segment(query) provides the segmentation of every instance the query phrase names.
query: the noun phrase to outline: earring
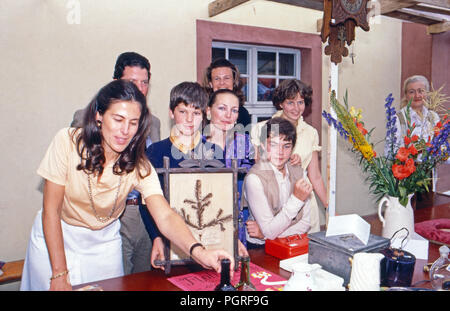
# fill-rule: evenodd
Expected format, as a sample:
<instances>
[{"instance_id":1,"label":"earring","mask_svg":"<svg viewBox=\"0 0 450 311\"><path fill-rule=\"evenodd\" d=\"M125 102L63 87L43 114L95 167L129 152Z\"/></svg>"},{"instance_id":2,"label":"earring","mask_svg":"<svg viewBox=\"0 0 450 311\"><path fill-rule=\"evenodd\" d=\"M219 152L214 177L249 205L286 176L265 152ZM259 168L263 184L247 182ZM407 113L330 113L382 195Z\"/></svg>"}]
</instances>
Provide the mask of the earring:
<instances>
[{"instance_id":1,"label":"earring","mask_svg":"<svg viewBox=\"0 0 450 311\"><path fill-rule=\"evenodd\" d=\"M208 119L206 120L211 120L211 115L212 114L208 113L206 118Z\"/></svg>"},{"instance_id":2,"label":"earring","mask_svg":"<svg viewBox=\"0 0 450 311\"><path fill-rule=\"evenodd\" d=\"M97 120L97 126L100 130L101 128L102 122L99 120Z\"/></svg>"}]
</instances>

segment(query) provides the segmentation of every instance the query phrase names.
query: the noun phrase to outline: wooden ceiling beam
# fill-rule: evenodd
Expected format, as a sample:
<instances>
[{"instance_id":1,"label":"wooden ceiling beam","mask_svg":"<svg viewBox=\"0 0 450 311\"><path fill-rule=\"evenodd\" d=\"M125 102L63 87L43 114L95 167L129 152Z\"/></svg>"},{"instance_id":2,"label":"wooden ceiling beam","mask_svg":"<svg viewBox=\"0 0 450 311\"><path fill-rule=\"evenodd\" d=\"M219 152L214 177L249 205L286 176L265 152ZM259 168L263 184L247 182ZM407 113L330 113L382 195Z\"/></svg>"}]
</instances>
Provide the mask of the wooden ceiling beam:
<instances>
[{"instance_id":1,"label":"wooden ceiling beam","mask_svg":"<svg viewBox=\"0 0 450 311\"><path fill-rule=\"evenodd\" d=\"M431 25L436 23L436 21L425 17L415 15L408 12L402 12L398 10L397 11L389 12L382 15L386 16L407 21L426 25Z\"/></svg>"},{"instance_id":2,"label":"wooden ceiling beam","mask_svg":"<svg viewBox=\"0 0 450 311\"><path fill-rule=\"evenodd\" d=\"M216 0L208 4L209 17L212 17L217 15L228 10L237 6L243 3L250 1L251 0Z\"/></svg>"},{"instance_id":3,"label":"wooden ceiling beam","mask_svg":"<svg viewBox=\"0 0 450 311\"><path fill-rule=\"evenodd\" d=\"M437 34L442 33L448 31L450 31L450 23L449 21L445 21L445 22L433 24L428 26L427 29L427 33L430 34Z\"/></svg>"},{"instance_id":4,"label":"wooden ceiling beam","mask_svg":"<svg viewBox=\"0 0 450 311\"><path fill-rule=\"evenodd\" d=\"M323 11L323 0L268 0L270 1L279 3L292 5L307 8L316 10Z\"/></svg>"},{"instance_id":5,"label":"wooden ceiling beam","mask_svg":"<svg viewBox=\"0 0 450 311\"><path fill-rule=\"evenodd\" d=\"M450 9L450 0L419 0L414 2L425 4L431 5L439 7L444 7L442 8Z\"/></svg>"},{"instance_id":6,"label":"wooden ceiling beam","mask_svg":"<svg viewBox=\"0 0 450 311\"><path fill-rule=\"evenodd\" d=\"M417 1L409 0L377 0L380 4L381 15L395 11L399 9L410 7L416 4Z\"/></svg>"},{"instance_id":7,"label":"wooden ceiling beam","mask_svg":"<svg viewBox=\"0 0 450 311\"><path fill-rule=\"evenodd\" d=\"M406 9L400 9L396 11L399 12L408 14L423 18L429 19L431 21L435 23L438 22L444 22L445 20L445 18L439 16L427 14L420 11L414 11L408 8Z\"/></svg>"},{"instance_id":8,"label":"wooden ceiling beam","mask_svg":"<svg viewBox=\"0 0 450 311\"><path fill-rule=\"evenodd\" d=\"M411 9L419 11L431 13L445 15L449 15L450 17L450 9L447 9L439 7L425 5L421 4L418 4L411 7L409 8Z\"/></svg>"}]
</instances>

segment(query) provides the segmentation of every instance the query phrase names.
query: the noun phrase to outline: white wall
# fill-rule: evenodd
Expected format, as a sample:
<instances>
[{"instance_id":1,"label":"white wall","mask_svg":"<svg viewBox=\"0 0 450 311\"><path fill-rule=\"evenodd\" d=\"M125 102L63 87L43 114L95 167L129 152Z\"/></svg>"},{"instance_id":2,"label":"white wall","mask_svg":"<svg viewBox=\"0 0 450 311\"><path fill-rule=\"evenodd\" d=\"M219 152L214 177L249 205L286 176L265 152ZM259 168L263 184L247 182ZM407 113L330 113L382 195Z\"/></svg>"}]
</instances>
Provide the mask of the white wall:
<instances>
[{"instance_id":1,"label":"white wall","mask_svg":"<svg viewBox=\"0 0 450 311\"><path fill-rule=\"evenodd\" d=\"M81 17L80 24L69 24L66 17L75 11L71 8L66 8L67 0L29 0L25 1L1 0L0 5L0 59L2 59L0 121L2 137L1 141L0 236L0 260L16 260L24 257L33 220L42 203L41 181L35 172L56 130L71 123L73 112L86 105L98 89L112 79L114 64L117 56L124 51L135 51L148 57L152 66L152 76L149 103L152 110L162 121L162 137L169 134L169 120L167 114L169 91L176 84L182 81L196 79L196 47L195 20L200 19L273 28L318 34L316 28L317 19L322 17L321 12L259 0L254 0L212 18L208 17L208 1L202 0L94 0L79 0ZM383 101L388 93L399 94L401 23L395 20L383 19L380 25L373 26L370 32L357 31L355 50L357 55L355 66L347 58L340 66L340 95L347 88L351 104L363 108L365 116L370 118L366 124L368 128L379 126L378 139L384 135L384 118ZM374 213L374 204L367 203L367 186L362 185L363 177L355 166L355 159L340 146L338 161L337 209L339 213L354 211L363 214ZM323 103L325 108L328 93L328 56L323 56ZM323 126L324 159L322 163L324 179L326 171L327 128Z\"/></svg>"},{"instance_id":2,"label":"white wall","mask_svg":"<svg viewBox=\"0 0 450 311\"><path fill-rule=\"evenodd\" d=\"M390 92L395 97L400 93L401 53L401 23L397 20L382 17L379 24L371 25L370 34L360 29L356 32L356 42L352 43L353 51L356 55L354 65L348 57L339 66L339 83L338 98L342 104L346 89L348 93L348 105L363 109L362 113L365 123L365 128L369 130L375 127L372 137L371 142L376 143L375 150L378 155L383 155L384 139L386 133L385 122L385 99ZM338 137L337 170L337 181L336 210L338 214L344 214L355 212L361 215L374 214L377 206L373 197L369 192L369 186L365 181L366 176L358 165L359 159L355 154L349 151L350 145L342 139ZM395 103L399 103L400 99L395 98Z\"/></svg>"}]
</instances>

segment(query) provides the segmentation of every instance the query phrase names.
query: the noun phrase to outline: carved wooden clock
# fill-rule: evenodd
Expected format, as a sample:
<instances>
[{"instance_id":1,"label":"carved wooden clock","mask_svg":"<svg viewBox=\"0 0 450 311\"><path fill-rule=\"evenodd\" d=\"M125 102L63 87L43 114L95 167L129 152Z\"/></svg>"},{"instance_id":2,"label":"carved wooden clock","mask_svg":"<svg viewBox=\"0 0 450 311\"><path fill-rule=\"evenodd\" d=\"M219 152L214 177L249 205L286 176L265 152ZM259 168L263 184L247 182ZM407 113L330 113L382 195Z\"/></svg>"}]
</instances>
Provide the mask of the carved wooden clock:
<instances>
[{"instance_id":1,"label":"carved wooden clock","mask_svg":"<svg viewBox=\"0 0 450 311\"><path fill-rule=\"evenodd\" d=\"M368 23L367 16L368 12L367 7L367 2L370 0L324 0L324 15L321 36L324 43L328 40L329 45L325 47L325 54L331 56L331 60L336 64L342 62L342 56L348 56L348 50L345 44L350 45L355 38L355 27L357 26L361 27L364 31L369 31L370 28Z\"/></svg>"}]
</instances>

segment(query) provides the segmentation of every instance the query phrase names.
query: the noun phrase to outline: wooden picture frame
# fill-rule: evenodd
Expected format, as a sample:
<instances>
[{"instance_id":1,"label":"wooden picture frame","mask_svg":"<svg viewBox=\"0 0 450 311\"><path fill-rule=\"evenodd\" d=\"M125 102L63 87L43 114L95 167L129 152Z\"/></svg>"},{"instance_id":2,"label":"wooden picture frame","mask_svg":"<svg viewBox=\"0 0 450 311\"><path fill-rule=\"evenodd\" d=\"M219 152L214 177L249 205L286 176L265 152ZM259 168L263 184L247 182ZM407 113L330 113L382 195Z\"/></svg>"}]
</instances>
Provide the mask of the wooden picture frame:
<instances>
[{"instance_id":1,"label":"wooden picture frame","mask_svg":"<svg viewBox=\"0 0 450 311\"><path fill-rule=\"evenodd\" d=\"M182 217L194 236L208 249L223 249L229 252L235 259L235 269L237 269L239 261L238 250L238 224L239 212L237 182L239 172L246 172L246 168L237 168L237 161L233 159L231 168L226 168L223 163L217 160L196 160L190 159L182 161L179 168L169 168L169 158L164 157L164 167L155 169L157 173L163 175L164 185L163 189L164 195L170 206ZM166 260L162 261L158 260L154 264L164 266L166 275L170 273L172 265L181 265L196 264L193 260L168 240L164 238L164 253Z\"/></svg>"}]
</instances>

